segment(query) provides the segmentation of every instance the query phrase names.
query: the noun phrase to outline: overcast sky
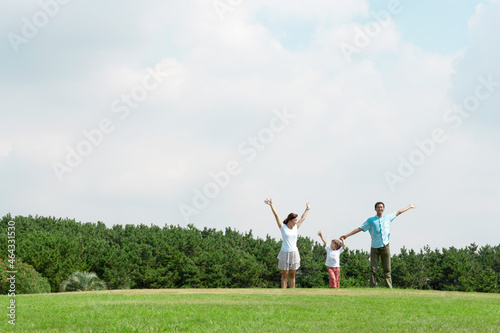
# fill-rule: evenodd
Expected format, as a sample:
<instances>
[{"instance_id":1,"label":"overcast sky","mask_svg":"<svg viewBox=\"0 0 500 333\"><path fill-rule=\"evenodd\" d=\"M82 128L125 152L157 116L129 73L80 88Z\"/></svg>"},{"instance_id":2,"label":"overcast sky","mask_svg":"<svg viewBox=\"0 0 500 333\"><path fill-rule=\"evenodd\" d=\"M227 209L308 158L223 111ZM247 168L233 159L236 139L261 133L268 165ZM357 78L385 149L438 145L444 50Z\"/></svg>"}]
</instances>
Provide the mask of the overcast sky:
<instances>
[{"instance_id":1,"label":"overcast sky","mask_svg":"<svg viewBox=\"0 0 500 333\"><path fill-rule=\"evenodd\" d=\"M265 198L272 198L282 220L291 212L302 213L308 200L313 208L298 234L318 240L317 231L321 229L328 240L355 229L375 213L374 203L383 200L388 214L414 203L418 207L399 216L392 225L391 245L394 253L404 246L418 250L427 245L433 248L463 247L473 243L499 245L500 95L500 0L383 1L347 0L191 0L95 1L62 0L18 1L9 0L0 2L1 33L0 48L0 198L2 215L39 215L74 219L83 222L103 222L110 227L116 224L176 225L223 230L228 227L260 237L281 237ZM347 240L349 248L369 251L370 234L360 233Z\"/></svg>"}]
</instances>

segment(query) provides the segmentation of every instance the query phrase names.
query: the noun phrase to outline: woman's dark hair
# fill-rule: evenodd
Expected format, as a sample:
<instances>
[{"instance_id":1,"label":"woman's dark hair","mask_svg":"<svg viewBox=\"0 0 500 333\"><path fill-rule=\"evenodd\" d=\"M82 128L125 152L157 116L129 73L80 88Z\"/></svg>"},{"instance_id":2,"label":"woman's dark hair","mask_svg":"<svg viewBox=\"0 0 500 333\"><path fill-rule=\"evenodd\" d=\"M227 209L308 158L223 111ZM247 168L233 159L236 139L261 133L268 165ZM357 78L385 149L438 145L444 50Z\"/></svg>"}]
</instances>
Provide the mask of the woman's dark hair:
<instances>
[{"instance_id":1,"label":"woman's dark hair","mask_svg":"<svg viewBox=\"0 0 500 333\"><path fill-rule=\"evenodd\" d=\"M382 204L384 207L385 209L385 204L382 202L377 202L375 205L375 210L379 204Z\"/></svg>"},{"instance_id":2,"label":"woman's dark hair","mask_svg":"<svg viewBox=\"0 0 500 333\"><path fill-rule=\"evenodd\" d=\"M294 213L290 213L287 218L282 222L285 224L286 224L290 221L298 217L298 215Z\"/></svg>"}]
</instances>

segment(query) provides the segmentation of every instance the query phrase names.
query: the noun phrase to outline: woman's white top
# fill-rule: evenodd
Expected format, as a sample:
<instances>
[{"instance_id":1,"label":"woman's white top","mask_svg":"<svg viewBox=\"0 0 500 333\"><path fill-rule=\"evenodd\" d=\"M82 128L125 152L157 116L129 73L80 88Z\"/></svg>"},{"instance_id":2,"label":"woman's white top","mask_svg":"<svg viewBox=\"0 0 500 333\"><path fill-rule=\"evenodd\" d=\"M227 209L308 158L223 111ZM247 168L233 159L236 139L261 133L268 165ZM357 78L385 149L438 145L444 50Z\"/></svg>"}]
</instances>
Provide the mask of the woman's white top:
<instances>
[{"instance_id":1,"label":"woman's white top","mask_svg":"<svg viewBox=\"0 0 500 333\"><path fill-rule=\"evenodd\" d=\"M297 244L296 246L298 235L297 229L297 225L296 225L291 229L289 229L287 225L283 223L281 228L282 240L282 244L281 251L288 252L298 251Z\"/></svg>"},{"instance_id":2,"label":"woman's white top","mask_svg":"<svg viewBox=\"0 0 500 333\"><path fill-rule=\"evenodd\" d=\"M341 247L337 250L332 250L330 246L326 246L325 248L327 252L327 255L325 265L329 267L340 267L340 255L343 251L343 248Z\"/></svg>"}]
</instances>

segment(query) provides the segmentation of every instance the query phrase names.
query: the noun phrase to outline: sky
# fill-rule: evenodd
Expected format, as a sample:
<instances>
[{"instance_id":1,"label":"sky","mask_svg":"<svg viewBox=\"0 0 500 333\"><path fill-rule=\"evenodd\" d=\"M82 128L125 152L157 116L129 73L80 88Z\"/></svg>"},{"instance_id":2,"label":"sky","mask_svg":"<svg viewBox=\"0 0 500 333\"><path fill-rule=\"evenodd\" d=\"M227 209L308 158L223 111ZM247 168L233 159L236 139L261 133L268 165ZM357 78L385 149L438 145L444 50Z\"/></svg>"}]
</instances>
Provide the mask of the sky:
<instances>
[{"instance_id":1,"label":"sky","mask_svg":"<svg viewBox=\"0 0 500 333\"><path fill-rule=\"evenodd\" d=\"M255 237L282 237L265 198L272 198L281 220L291 212L302 214L308 201L312 208L298 234L320 241L317 232L321 229L328 241L351 231L375 214L374 203L382 200L389 214L414 203L417 207L395 218L391 231L391 247L396 254L400 248L415 249L499 245L500 225L496 212L500 199L500 135L500 45L497 34L500 29L500 0L383 1L351 0L263 0L107 1L47 0L18 2L9 0L0 3L1 36L0 43L0 203L2 216L50 216L94 223L101 221L110 227L117 224L174 225L252 232ZM348 248L369 251L370 235L362 232L346 240Z\"/></svg>"}]
</instances>

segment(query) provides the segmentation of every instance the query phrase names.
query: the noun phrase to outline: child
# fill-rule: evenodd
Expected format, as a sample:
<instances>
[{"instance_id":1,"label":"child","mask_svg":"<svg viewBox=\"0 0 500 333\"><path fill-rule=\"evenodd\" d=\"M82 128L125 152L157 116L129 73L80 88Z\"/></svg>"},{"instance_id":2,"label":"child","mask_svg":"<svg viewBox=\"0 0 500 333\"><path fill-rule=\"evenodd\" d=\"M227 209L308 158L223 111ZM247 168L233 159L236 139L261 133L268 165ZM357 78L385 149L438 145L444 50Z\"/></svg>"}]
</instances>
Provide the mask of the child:
<instances>
[{"instance_id":1,"label":"child","mask_svg":"<svg viewBox=\"0 0 500 333\"><path fill-rule=\"evenodd\" d=\"M342 243L338 240L332 240L330 246L328 246L320 230L318 234L323 242L327 252L327 256L325 264L328 268L329 278L329 288L339 288L340 278L340 255L343 251L345 247L345 241L346 240L342 239Z\"/></svg>"}]
</instances>

